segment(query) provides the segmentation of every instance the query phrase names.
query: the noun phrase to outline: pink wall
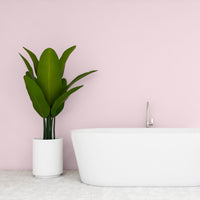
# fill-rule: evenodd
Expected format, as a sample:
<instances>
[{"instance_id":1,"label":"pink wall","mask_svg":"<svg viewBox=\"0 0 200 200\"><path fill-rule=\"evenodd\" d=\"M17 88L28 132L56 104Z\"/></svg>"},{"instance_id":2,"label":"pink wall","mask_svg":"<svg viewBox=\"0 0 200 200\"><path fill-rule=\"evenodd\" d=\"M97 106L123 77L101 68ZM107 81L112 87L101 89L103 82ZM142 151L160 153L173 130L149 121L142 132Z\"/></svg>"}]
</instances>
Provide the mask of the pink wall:
<instances>
[{"instance_id":1,"label":"pink wall","mask_svg":"<svg viewBox=\"0 0 200 200\"><path fill-rule=\"evenodd\" d=\"M18 1L0 0L0 49L1 63L0 72L1 76L0 81L1 96L0 101L1 110L0 157L0 169L31 169L32 138L42 136L42 120L33 109L26 91L22 77L26 68L19 56L18 51L26 55L21 46L32 49L38 56L46 47L53 47L60 56L63 50L75 44L77 48L70 58L64 75L70 80L75 76L91 69L98 69L99 72L81 81L86 86L71 97L66 104L64 112L57 118L56 132L58 137L64 137L64 169L76 169L76 163L69 133L69 129L97 127L145 127L145 112L146 100L150 101L152 114L155 121L155 127L200 127L200 7L200 1L196 0L177 1L171 0L160 1L156 0L108 0L99 1L89 0L61 0L57 1L47 0Z\"/></svg>"}]
</instances>

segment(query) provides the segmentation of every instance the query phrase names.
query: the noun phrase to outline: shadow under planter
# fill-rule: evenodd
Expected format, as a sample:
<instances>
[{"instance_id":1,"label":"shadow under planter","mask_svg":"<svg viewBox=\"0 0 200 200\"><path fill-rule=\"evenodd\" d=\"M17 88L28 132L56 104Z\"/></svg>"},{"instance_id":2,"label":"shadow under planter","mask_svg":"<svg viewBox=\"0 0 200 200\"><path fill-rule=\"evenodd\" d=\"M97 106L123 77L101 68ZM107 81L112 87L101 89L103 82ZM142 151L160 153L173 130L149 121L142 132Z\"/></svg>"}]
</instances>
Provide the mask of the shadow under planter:
<instances>
[{"instance_id":1,"label":"shadow under planter","mask_svg":"<svg viewBox=\"0 0 200 200\"><path fill-rule=\"evenodd\" d=\"M49 178L56 177L62 174L63 172L63 141L62 137L57 139L51 139L47 140L39 139L33 139L33 175L39 178Z\"/></svg>"}]
</instances>

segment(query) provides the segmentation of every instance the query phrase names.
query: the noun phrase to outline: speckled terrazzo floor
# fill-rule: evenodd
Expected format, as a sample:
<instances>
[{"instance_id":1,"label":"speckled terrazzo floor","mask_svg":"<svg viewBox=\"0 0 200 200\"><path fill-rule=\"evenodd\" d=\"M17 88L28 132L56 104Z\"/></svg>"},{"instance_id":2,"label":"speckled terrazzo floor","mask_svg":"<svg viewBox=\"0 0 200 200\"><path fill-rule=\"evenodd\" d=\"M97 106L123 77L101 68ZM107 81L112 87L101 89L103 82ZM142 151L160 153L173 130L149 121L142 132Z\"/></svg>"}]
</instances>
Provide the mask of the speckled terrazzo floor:
<instances>
[{"instance_id":1,"label":"speckled terrazzo floor","mask_svg":"<svg viewBox=\"0 0 200 200\"><path fill-rule=\"evenodd\" d=\"M33 177L30 171L0 171L0 200L200 200L200 187L184 187L166 188L158 187L150 188L134 187L124 188L120 187L116 188L110 187L98 187L86 185L80 182L79 176L77 171L65 171L63 175L59 177L50 179L38 179Z\"/></svg>"}]
</instances>

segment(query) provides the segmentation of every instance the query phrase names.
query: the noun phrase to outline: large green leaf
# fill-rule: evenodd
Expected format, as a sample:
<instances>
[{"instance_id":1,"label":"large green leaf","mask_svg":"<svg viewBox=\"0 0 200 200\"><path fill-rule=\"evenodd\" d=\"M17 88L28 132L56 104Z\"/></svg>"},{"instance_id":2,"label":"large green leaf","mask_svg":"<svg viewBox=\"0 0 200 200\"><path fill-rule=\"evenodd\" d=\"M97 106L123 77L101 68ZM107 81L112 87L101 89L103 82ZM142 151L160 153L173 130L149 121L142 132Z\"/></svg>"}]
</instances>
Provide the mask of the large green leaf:
<instances>
[{"instance_id":1,"label":"large green leaf","mask_svg":"<svg viewBox=\"0 0 200 200\"><path fill-rule=\"evenodd\" d=\"M61 114L59 113L63 110L64 106L64 102L63 104L61 104L58 108L54 117L55 117L59 114Z\"/></svg>"},{"instance_id":2,"label":"large green leaf","mask_svg":"<svg viewBox=\"0 0 200 200\"><path fill-rule=\"evenodd\" d=\"M62 92L63 94L66 90L67 85L67 81L64 77L62 80Z\"/></svg>"},{"instance_id":3,"label":"large green leaf","mask_svg":"<svg viewBox=\"0 0 200 200\"><path fill-rule=\"evenodd\" d=\"M31 75L29 71L26 72L26 76L27 76L33 80L35 81L35 80Z\"/></svg>"},{"instance_id":4,"label":"large green leaf","mask_svg":"<svg viewBox=\"0 0 200 200\"><path fill-rule=\"evenodd\" d=\"M68 58L73 51L76 47L77 46L73 46L64 51L61 57L59 63L60 61L61 75L62 73L62 77L64 72L65 66L65 64Z\"/></svg>"},{"instance_id":5,"label":"large green leaf","mask_svg":"<svg viewBox=\"0 0 200 200\"><path fill-rule=\"evenodd\" d=\"M38 82L41 88L44 93L48 103L51 106L55 100L59 97L62 91L62 79L58 56L54 50L50 48L46 48L48 49L45 49L41 56L39 61L37 74L38 78Z\"/></svg>"},{"instance_id":6,"label":"large green leaf","mask_svg":"<svg viewBox=\"0 0 200 200\"><path fill-rule=\"evenodd\" d=\"M67 99L71 94L75 92L82 87L84 86L82 84L81 86L75 87L71 89L63 94L57 99L56 100L53 105L51 109L51 114L53 118L56 114L58 109Z\"/></svg>"},{"instance_id":7,"label":"large green leaf","mask_svg":"<svg viewBox=\"0 0 200 200\"><path fill-rule=\"evenodd\" d=\"M24 79L28 93L32 102L34 108L41 117L44 118L48 117L48 116L50 112L50 106L48 104L42 91L35 81L30 78L30 77L26 75L25 74Z\"/></svg>"},{"instance_id":8,"label":"large green leaf","mask_svg":"<svg viewBox=\"0 0 200 200\"><path fill-rule=\"evenodd\" d=\"M31 58L34 66L35 72L36 76L37 74L38 64L38 60L35 54L31 51L24 47L23 47L27 52Z\"/></svg>"},{"instance_id":9,"label":"large green leaf","mask_svg":"<svg viewBox=\"0 0 200 200\"><path fill-rule=\"evenodd\" d=\"M82 74L78 76L74 79L67 85L66 89L68 89L75 83L86 76L97 71L98 70L93 70Z\"/></svg>"},{"instance_id":10,"label":"large green leaf","mask_svg":"<svg viewBox=\"0 0 200 200\"><path fill-rule=\"evenodd\" d=\"M35 79L33 72L33 70L30 64L24 56L22 56L19 52L19 54L23 60L26 65L29 72L29 75L33 78L31 79Z\"/></svg>"},{"instance_id":11,"label":"large green leaf","mask_svg":"<svg viewBox=\"0 0 200 200\"><path fill-rule=\"evenodd\" d=\"M65 91L66 92L67 81L64 77L62 80L62 95ZM56 112L55 116L57 116L59 114L61 114L59 113L63 110L64 106L64 102L62 105L61 103L61 107L60 105Z\"/></svg>"}]
</instances>

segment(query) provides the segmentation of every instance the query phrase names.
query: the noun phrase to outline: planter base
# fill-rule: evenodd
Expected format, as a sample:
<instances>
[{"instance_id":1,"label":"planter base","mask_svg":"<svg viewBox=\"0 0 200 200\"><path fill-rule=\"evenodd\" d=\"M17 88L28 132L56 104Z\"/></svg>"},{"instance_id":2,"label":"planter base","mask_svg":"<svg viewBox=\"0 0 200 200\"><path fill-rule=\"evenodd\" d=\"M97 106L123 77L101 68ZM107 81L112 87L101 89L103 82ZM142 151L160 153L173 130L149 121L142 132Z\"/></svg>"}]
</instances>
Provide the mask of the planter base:
<instances>
[{"instance_id":1,"label":"planter base","mask_svg":"<svg viewBox=\"0 0 200 200\"><path fill-rule=\"evenodd\" d=\"M56 177L62 174L63 172L63 140L61 139L44 140L42 139L34 139L33 142L33 173L32 171L33 176L40 178L51 178Z\"/></svg>"},{"instance_id":2,"label":"planter base","mask_svg":"<svg viewBox=\"0 0 200 200\"><path fill-rule=\"evenodd\" d=\"M33 174L34 177L40 179L46 179L55 178L60 176L64 173L62 173L55 175L45 176L35 175Z\"/></svg>"}]
</instances>

